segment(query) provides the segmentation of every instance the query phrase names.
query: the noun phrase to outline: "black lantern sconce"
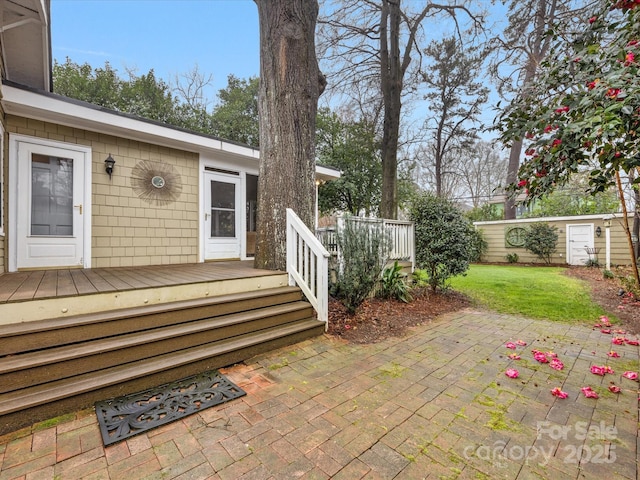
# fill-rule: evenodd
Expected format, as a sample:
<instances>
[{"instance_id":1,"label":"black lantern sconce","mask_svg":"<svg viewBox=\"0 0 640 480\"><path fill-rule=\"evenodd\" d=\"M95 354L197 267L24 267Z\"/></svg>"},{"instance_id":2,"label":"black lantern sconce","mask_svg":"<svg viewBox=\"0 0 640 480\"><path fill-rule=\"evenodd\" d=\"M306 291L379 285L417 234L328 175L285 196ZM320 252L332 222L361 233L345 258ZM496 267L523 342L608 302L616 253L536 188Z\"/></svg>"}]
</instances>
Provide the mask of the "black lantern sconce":
<instances>
[{"instance_id":1,"label":"black lantern sconce","mask_svg":"<svg viewBox=\"0 0 640 480\"><path fill-rule=\"evenodd\" d=\"M105 170L111 180L112 173L116 162L115 161L109 153L109 156L105 159L104 164L105 162Z\"/></svg>"},{"instance_id":2,"label":"black lantern sconce","mask_svg":"<svg viewBox=\"0 0 640 480\"><path fill-rule=\"evenodd\" d=\"M595 231L596 237L601 237L602 231L601 227L599 226L597 226Z\"/></svg>"}]
</instances>

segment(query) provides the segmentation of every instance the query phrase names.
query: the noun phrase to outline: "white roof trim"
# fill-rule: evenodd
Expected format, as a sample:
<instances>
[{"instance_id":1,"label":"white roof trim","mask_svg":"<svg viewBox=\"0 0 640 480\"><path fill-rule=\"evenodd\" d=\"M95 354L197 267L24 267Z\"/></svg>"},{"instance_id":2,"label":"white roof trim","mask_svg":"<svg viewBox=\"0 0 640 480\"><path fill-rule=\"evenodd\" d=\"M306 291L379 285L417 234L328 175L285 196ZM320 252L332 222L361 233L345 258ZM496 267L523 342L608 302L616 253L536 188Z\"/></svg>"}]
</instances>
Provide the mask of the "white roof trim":
<instances>
[{"instance_id":1,"label":"white roof trim","mask_svg":"<svg viewBox=\"0 0 640 480\"><path fill-rule=\"evenodd\" d=\"M473 224L477 226L488 225L510 224L517 223L532 223L547 222L570 221L597 220L603 220L603 216L610 215L614 219L619 218L623 218L623 213L615 213L613 214L595 214L571 216L545 217L538 217L524 218L509 220L481 221L473 222ZM628 213L628 216L633 216L633 213Z\"/></svg>"},{"instance_id":2,"label":"white roof trim","mask_svg":"<svg viewBox=\"0 0 640 480\"><path fill-rule=\"evenodd\" d=\"M6 113L67 126L140 141L157 145L200 153L214 150L259 160L259 150L251 147L236 144L147 121L128 115L115 112L96 106L57 95L38 93L4 84L2 88L2 103Z\"/></svg>"}]
</instances>

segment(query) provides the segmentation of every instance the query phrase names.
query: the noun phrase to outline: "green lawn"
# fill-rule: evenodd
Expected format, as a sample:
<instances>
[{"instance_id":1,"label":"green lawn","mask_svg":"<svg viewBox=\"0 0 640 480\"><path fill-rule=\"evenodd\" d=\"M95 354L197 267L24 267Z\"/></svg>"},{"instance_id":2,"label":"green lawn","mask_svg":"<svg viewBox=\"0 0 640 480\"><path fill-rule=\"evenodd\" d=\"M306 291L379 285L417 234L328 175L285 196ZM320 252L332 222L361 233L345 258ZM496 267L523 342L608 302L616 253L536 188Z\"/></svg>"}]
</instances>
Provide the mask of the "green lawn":
<instances>
[{"instance_id":1,"label":"green lawn","mask_svg":"<svg viewBox=\"0 0 640 480\"><path fill-rule=\"evenodd\" d=\"M598 320L600 316L606 314L603 309L591 301L589 293L589 286L580 280L563 275L564 268L482 265L472 265L466 276L452 279L451 284L454 289L464 293L483 306L501 313L518 314L532 318L546 319L560 321L583 321L592 322ZM611 321L616 320L609 314Z\"/></svg>"}]
</instances>

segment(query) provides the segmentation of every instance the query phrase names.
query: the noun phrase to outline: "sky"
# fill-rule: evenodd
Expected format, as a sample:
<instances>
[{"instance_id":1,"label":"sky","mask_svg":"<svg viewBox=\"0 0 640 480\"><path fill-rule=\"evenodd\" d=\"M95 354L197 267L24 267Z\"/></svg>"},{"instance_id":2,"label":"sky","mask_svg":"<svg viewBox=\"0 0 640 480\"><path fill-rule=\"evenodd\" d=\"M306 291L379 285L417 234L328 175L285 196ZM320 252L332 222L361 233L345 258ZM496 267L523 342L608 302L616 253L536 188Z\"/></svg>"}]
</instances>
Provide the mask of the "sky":
<instances>
[{"instance_id":1,"label":"sky","mask_svg":"<svg viewBox=\"0 0 640 480\"><path fill-rule=\"evenodd\" d=\"M229 73L241 78L259 75L259 28L257 7L253 0L51 0L52 57L62 64L68 56L75 63L89 63L93 68L103 66L107 60L121 77L126 77L126 69L134 69L139 76L153 69L157 77L167 82L179 74L189 73L197 64L201 73L213 75L213 83L206 95L213 101L219 89L226 87Z\"/></svg>"}]
</instances>

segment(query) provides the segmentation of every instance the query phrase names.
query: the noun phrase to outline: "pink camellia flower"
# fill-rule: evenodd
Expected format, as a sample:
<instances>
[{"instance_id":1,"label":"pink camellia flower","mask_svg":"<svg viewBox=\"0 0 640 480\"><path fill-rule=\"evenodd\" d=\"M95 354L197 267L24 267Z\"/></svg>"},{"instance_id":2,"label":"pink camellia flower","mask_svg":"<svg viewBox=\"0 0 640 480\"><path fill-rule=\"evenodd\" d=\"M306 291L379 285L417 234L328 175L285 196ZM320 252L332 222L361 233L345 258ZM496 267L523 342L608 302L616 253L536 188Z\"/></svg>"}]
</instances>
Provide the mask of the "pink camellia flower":
<instances>
[{"instance_id":1,"label":"pink camellia flower","mask_svg":"<svg viewBox=\"0 0 640 480\"><path fill-rule=\"evenodd\" d=\"M544 132L547 133L551 132L554 128L552 125L546 125L544 128Z\"/></svg>"},{"instance_id":2,"label":"pink camellia flower","mask_svg":"<svg viewBox=\"0 0 640 480\"><path fill-rule=\"evenodd\" d=\"M626 371L623 373L623 377L624 377L631 380L637 380L638 378L638 373L633 371Z\"/></svg>"},{"instance_id":3,"label":"pink camellia flower","mask_svg":"<svg viewBox=\"0 0 640 480\"><path fill-rule=\"evenodd\" d=\"M589 18L588 22L591 24L595 23L597 21L597 17L595 16L593 16Z\"/></svg>"},{"instance_id":4,"label":"pink camellia flower","mask_svg":"<svg viewBox=\"0 0 640 480\"><path fill-rule=\"evenodd\" d=\"M508 355L508 358L512 360L520 360L521 358L521 356L516 353L512 353Z\"/></svg>"},{"instance_id":5,"label":"pink camellia flower","mask_svg":"<svg viewBox=\"0 0 640 480\"><path fill-rule=\"evenodd\" d=\"M603 329L605 328L601 329L601 333L606 334L611 334L611 329Z\"/></svg>"},{"instance_id":6,"label":"pink camellia flower","mask_svg":"<svg viewBox=\"0 0 640 480\"><path fill-rule=\"evenodd\" d=\"M514 343L519 346L526 346L527 344L528 343L524 341L519 339L520 340L518 340Z\"/></svg>"},{"instance_id":7,"label":"pink camellia flower","mask_svg":"<svg viewBox=\"0 0 640 480\"><path fill-rule=\"evenodd\" d=\"M548 363L548 360L546 356L543 352L535 352L534 355L534 359L539 362L542 363Z\"/></svg>"},{"instance_id":8,"label":"pink camellia flower","mask_svg":"<svg viewBox=\"0 0 640 480\"><path fill-rule=\"evenodd\" d=\"M603 315L603 316L600 317L600 321L603 323L608 324L610 323L610 321L608 317Z\"/></svg>"},{"instance_id":9,"label":"pink camellia flower","mask_svg":"<svg viewBox=\"0 0 640 480\"><path fill-rule=\"evenodd\" d=\"M607 388L613 393L619 393L621 392L621 388L615 385L611 385Z\"/></svg>"},{"instance_id":10,"label":"pink camellia flower","mask_svg":"<svg viewBox=\"0 0 640 480\"><path fill-rule=\"evenodd\" d=\"M610 374L614 374L614 370L609 366L607 365L608 366L603 366L604 370L604 372Z\"/></svg>"},{"instance_id":11,"label":"pink camellia flower","mask_svg":"<svg viewBox=\"0 0 640 480\"><path fill-rule=\"evenodd\" d=\"M606 96L611 99L616 99L621 92L621 90L617 88L609 88L606 93Z\"/></svg>"},{"instance_id":12,"label":"pink camellia flower","mask_svg":"<svg viewBox=\"0 0 640 480\"><path fill-rule=\"evenodd\" d=\"M562 391L560 387L555 387L555 388L551 390L551 394L556 397L563 399L567 398L568 397L568 393Z\"/></svg>"},{"instance_id":13,"label":"pink camellia flower","mask_svg":"<svg viewBox=\"0 0 640 480\"><path fill-rule=\"evenodd\" d=\"M604 366L602 366L592 365L590 368L591 373L603 376L606 374Z\"/></svg>"},{"instance_id":14,"label":"pink camellia flower","mask_svg":"<svg viewBox=\"0 0 640 480\"><path fill-rule=\"evenodd\" d=\"M511 378L518 378L519 374L518 370L516 369L510 368L505 371L505 375Z\"/></svg>"},{"instance_id":15,"label":"pink camellia flower","mask_svg":"<svg viewBox=\"0 0 640 480\"><path fill-rule=\"evenodd\" d=\"M629 41L627 45L628 46L633 46L638 44L639 42L639 40L635 39L630 41Z\"/></svg>"},{"instance_id":16,"label":"pink camellia flower","mask_svg":"<svg viewBox=\"0 0 640 480\"><path fill-rule=\"evenodd\" d=\"M507 342L505 345L505 347L511 349L515 349L516 347L515 343L511 342Z\"/></svg>"},{"instance_id":17,"label":"pink camellia flower","mask_svg":"<svg viewBox=\"0 0 640 480\"><path fill-rule=\"evenodd\" d=\"M555 139L554 139L552 143L552 147L556 147L562 144L562 140L557 138Z\"/></svg>"},{"instance_id":18,"label":"pink camellia flower","mask_svg":"<svg viewBox=\"0 0 640 480\"><path fill-rule=\"evenodd\" d=\"M595 398L595 399L599 398L598 394L594 391L592 389L590 386L586 386L586 387L581 388L581 390L586 398Z\"/></svg>"},{"instance_id":19,"label":"pink camellia flower","mask_svg":"<svg viewBox=\"0 0 640 480\"><path fill-rule=\"evenodd\" d=\"M547 353L546 351L546 354L548 357L555 358L557 357L557 354L556 353L552 351L548 351Z\"/></svg>"},{"instance_id":20,"label":"pink camellia flower","mask_svg":"<svg viewBox=\"0 0 640 480\"><path fill-rule=\"evenodd\" d=\"M564 366L563 362L556 358L553 358L550 363L550 367L556 370L563 370Z\"/></svg>"},{"instance_id":21,"label":"pink camellia flower","mask_svg":"<svg viewBox=\"0 0 640 480\"><path fill-rule=\"evenodd\" d=\"M561 114L569 111L570 110L569 106L562 106L564 107L557 108L555 111L556 114ZM574 61L579 61L579 59L578 59Z\"/></svg>"},{"instance_id":22,"label":"pink camellia flower","mask_svg":"<svg viewBox=\"0 0 640 480\"><path fill-rule=\"evenodd\" d=\"M608 352L607 355L612 358L620 358L620 355L616 352L612 350Z\"/></svg>"},{"instance_id":23,"label":"pink camellia flower","mask_svg":"<svg viewBox=\"0 0 640 480\"><path fill-rule=\"evenodd\" d=\"M528 181L523 179L518 182L518 187L522 187L526 186L528 182L526 182Z\"/></svg>"},{"instance_id":24,"label":"pink camellia flower","mask_svg":"<svg viewBox=\"0 0 640 480\"><path fill-rule=\"evenodd\" d=\"M588 82L587 84L587 88L590 90L594 89L597 85L599 83L596 79L596 81Z\"/></svg>"},{"instance_id":25,"label":"pink camellia flower","mask_svg":"<svg viewBox=\"0 0 640 480\"><path fill-rule=\"evenodd\" d=\"M625 339L625 342L629 345L636 346L640 346L640 341L631 339Z\"/></svg>"},{"instance_id":26,"label":"pink camellia flower","mask_svg":"<svg viewBox=\"0 0 640 480\"><path fill-rule=\"evenodd\" d=\"M616 345L622 345L625 343L626 339L623 337L617 337L617 336L612 339L612 343Z\"/></svg>"},{"instance_id":27,"label":"pink camellia flower","mask_svg":"<svg viewBox=\"0 0 640 480\"><path fill-rule=\"evenodd\" d=\"M615 329L613 333L617 334L621 334L623 335L627 333L625 330L619 329Z\"/></svg>"},{"instance_id":28,"label":"pink camellia flower","mask_svg":"<svg viewBox=\"0 0 640 480\"><path fill-rule=\"evenodd\" d=\"M634 53L633 52L629 52L626 54L625 61L625 65L628 66L634 63L635 59Z\"/></svg>"}]
</instances>

